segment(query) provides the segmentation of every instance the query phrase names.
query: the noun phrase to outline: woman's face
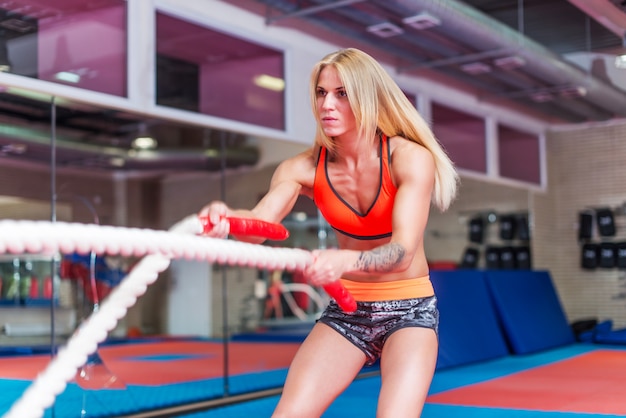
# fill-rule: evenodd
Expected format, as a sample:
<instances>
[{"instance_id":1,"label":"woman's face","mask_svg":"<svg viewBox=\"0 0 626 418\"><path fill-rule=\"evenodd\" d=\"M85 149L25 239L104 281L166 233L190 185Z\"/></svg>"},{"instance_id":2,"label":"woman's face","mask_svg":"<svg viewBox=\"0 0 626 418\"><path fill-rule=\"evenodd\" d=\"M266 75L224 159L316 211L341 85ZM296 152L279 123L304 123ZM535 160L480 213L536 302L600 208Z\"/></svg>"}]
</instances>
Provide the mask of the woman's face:
<instances>
[{"instance_id":1,"label":"woman's face","mask_svg":"<svg viewBox=\"0 0 626 418\"><path fill-rule=\"evenodd\" d=\"M321 72L319 76L316 91L316 96L317 112L319 116L321 126L325 134L329 137L338 137L347 133L356 132L356 121L343 85L341 80L335 68L331 66L326 66Z\"/></svg>"}]
</instances>

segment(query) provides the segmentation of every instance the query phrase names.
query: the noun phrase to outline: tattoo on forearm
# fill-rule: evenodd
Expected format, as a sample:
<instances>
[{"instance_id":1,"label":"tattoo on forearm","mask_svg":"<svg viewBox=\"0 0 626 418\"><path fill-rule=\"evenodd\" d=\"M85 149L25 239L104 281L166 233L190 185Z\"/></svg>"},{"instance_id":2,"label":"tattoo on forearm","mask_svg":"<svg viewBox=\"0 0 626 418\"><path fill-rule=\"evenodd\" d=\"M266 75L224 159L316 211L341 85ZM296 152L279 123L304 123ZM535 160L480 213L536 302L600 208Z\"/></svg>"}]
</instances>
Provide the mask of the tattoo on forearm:
<instances>
[{"instance_id":1,"label":"tattoo on forearm","mask_svg":"<svg viewBox=\"0 0 626 418\"><path fill-rule=\"evenodd\" d=\"M406 251L402 246L396 243L390 243L370 251L362 251L357 261L356 266L359 270L366 272L390 272L403 260Z\"/></svg>"}]
</instances>

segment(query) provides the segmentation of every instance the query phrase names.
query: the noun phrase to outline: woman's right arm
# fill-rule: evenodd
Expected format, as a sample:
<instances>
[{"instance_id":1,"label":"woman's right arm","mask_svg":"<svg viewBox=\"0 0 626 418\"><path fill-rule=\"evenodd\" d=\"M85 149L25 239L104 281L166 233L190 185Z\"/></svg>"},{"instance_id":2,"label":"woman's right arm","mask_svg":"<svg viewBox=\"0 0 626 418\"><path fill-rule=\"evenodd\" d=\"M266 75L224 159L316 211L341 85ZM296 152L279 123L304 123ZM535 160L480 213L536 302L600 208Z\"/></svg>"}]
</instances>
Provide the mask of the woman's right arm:
<instances>
[{"instance_id":1,"label":"woman's right arm","mask_svg":"<svg viewBox=\"0 0 626 418\"><path fill-rule=\"evenodd\" d=\"M257 219L273 223L279 223L292 209L297 199L300 194L310 195L314 176L314 166L311 149L284 161L277 168L272 177L269 190L254 208L250 210L229 208L224 202L218 201L211 202L200 210L199 216L208 218L213 227L208 235L214 237L226 237L229 232L229 226L226 217L240 217ZM242 237L235 237L243 241L259 243L264 240L257 237Z\"/></svg>"}]
</instances>

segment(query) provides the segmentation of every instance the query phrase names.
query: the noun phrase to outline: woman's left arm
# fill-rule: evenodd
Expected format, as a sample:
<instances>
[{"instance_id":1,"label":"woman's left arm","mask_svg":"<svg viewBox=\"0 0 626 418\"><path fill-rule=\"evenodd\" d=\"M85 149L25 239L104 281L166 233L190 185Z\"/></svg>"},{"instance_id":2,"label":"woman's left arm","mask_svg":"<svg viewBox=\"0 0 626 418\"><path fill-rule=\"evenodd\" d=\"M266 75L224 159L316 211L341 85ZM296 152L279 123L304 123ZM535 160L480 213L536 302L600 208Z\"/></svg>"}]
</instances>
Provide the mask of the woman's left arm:
<instances>
[{"instance_id":1,"label":"woman's left arm","mask_svg":"<svg viewBox=\"0 0 626 418\"><path fill-rule=\"evenodd\" d=\"M392 237L389 243L368 251L364 251L360 253L355 266L359 271L367 273L377 273L399 272L408 268L416 255L423 253L423 239L429 213L434 182L435 169L433 157L427 149L413 142L400 140L393 154L392 172L397 188L397 192L394 203L392 223Z\"/></svg>"}]
</instances>

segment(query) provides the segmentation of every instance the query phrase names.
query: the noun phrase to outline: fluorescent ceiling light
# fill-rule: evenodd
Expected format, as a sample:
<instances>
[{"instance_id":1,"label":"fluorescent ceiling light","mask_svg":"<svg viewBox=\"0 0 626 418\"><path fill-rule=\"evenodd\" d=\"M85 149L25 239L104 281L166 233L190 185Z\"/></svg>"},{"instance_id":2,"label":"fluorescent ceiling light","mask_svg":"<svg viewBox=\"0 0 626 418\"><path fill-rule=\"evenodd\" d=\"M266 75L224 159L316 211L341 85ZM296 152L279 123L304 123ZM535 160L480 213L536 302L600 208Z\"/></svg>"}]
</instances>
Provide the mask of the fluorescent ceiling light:
<instances>
[{"instance_id":1,"label":"fluorescent ceiling light","mask_svg":"<svg viewBox=\"0 0 626 418\"><path fill-rule=\"evenodd\" d=\"M157 140L151 136L145 123L140 123L138 127L138 133L136 138L132 140L131 145L132 149L137 150L152 150L157 148L158 144Z\"/></svg>"},{"instance_id":2,"label":"fluorescent ceiling light","mask_svg":"<svg viewBox=\"0 0 626 418\"><path fill-rule=\"evenodd\" d=\"M441 20L438 18L426 12L423 12L416 15L404 18L402 21L405 25L412 27L419 30L429 29L430 28L441 25Z\"/></svg>"},{"instance_id":3,"label":"fluorescent ceiling light","mask_svg":"<svg viewBox=\"0 0 626 418\"><path fill-rule=\"evenodd\" d=\"M109 159L109 164L114 167L124 167L126 163L125 159L121 157L113 157Z\"/></svg>"},{"instance_id":4,"label":"fluorescent ceiling light","mask_svg":"<svg viewBox=\"0 0 626 418\"><path fill-rule=\"evenodd\" d=\"M143 150L151 150L156 148L157 146L157 141L153 138L149 136L139 136L132 141L132 146L134 149Z\"/></svg>"},{"instance_id":5,"label":"fluorescent ceiling light","mask_svg":"<svg viewBox=\"0 0 626 418\"><path fill-rule=\"evenodd\" d=\"M472 75L475 75L487 73L491 71L491 67L488 65L481 62L473 62L475 63L470 63L462 65L461 66L462 71Z\"/></svg>"},{"instance_id":6,"label":"fluorescent ceiling light","mask_svg":"<svg viewBox=\"0 0 626 418\"><path fill-rule=\"evenodd\" d=\"M615 63L615 67L622 69L626 69L626 54L624 55L616 56Z\"/></svg>"},{"instance_id":7,"label":"fluorescent ceiling light","mask_svg":"<svg viewBox=\"0 0 626 418\"><path fill-rule=\"evenodd\" d=\"M72 72L62 71L55 74L54 78L60 81L68 82L70 83L74 83L74 84L79 82L81 78L81 76Z\"/></svg>"},{"instance_id":8,"label":"fluorescent ceiling light","mask_svg":"<svg viewBox=\"0 0 626 418\"><path fill-rule=\"evenodd\" d=\"M376 35L380 37L385 38L398 35L404 33L403 29L392 23L388 22L383 22L383 23L372 25L367 27L367 31Z\"/></svg>"},{"instance_id":9,"label":"fluorescent ceiling light","mask_svg":"<svg viewBox=\"0 0 626 418\"><path fill-rule=\"evenodd\" d=\"M283 79L264 74L260 75L254 77L254 82L257 86L274 91L283 91L285 87L285 83Z\"/></svg>"},{"instance_id":10,"label":"fluorescent ceiling light","mask_svg":"<svg viewBox=\"0 0 626 418\"><path fill-rule=\"evenodd\" d=\"M526 62L523 57L515 56L505 56L507 57L498 58L493 61L494 64L500 68L507 70L512 70L524 66Z\"/></svg>"}]
</instances>

